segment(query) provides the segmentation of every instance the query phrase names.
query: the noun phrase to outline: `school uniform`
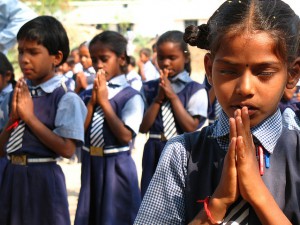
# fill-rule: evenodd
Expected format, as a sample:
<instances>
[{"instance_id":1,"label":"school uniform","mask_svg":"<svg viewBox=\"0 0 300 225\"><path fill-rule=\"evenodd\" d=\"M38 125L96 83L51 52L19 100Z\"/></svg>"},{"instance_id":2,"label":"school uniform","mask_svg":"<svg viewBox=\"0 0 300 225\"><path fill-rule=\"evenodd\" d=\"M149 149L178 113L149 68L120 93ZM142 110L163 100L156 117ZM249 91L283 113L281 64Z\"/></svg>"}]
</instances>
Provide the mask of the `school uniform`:
<instances>
[{"instance_id":1,"label":"school uniform","mask_svg":"<svg viewBox=\"0 0 300 225\"><path fill-rule=\"evenodd\" d=\"M83 69L84 74L87 80L87 85L86 89L89 90L87 89L92 89L93 87L94 80L96 75L96 72L93 67L90 67L86 69Z\"/></svg>"},{"instance_id":2,"label":"school uniform","mask_svg":"<svg viewBox=\"0 0 300 225\"><path fill-rule=\"evenodd\" d=\"M93 87L94 80L96 76L96 73L93 67L88 67L90 68L84 69L82 71L83 73L86 78L87 86L85 89L86 90L92 89ZM74 79L76 82L76 78L77 74L74 75ZM85 90L83 89L81 89L79 93L79 94Z\"/></svg>"},{"instance_id":3,"label":"school uniform","mask_svg":"<svg viewBox=\"0 0 300 225\"><path fill-rule=\"evenodd\" d=\"M146 80L144 81L147 82L153 80L155 80L159 78L160 76L159 72L156 68L151 61L152 60L148 60L144 65L144 72Z\"/></svg>"},{"instance_id":4,"label":"school uniform","mask_svg":"<svg viewBox=\"0 0 300 225\"><path fill-rule=\"evenodd\" d=\"M289 129L292 130L296 130L300 131L300 102L296 102L285 107L285 109L282 109L283 125Z\"/></svg>"},{"instance_id":5,"label":"school uniform","mask_svg":"<svg viewBox=\"0 0 300 225\"><path fill-rule=\"evenodd\" d=\"M11 225L70 225L70 218L68 208L67 193L64 174L60 166L56 164L56 159L60 156L54 152L42 143L38 138L23 121L19 121L19 125L11 132L10 138L6 145L6 151L10 161L6 168L3 178L3 182L0 191L0 224ZM49 80L37 86L31 86L30 80L28 83L34 106L34 112L37 118L46 126L56 134L62 137L75 140L78 147L82 145L84 140L84 128L83 126L87 111L85 106L81 99L74 93L68 91L61 76L56 75Z\"/></svg>"},{"instance_id":6,"label":"school uniform","mask_svg":"<svg viewBox=\"0 0 300 225\"><path fill-rule=\"evenodd\" d=\"M75 225L93 225L108 224L119 225L132 224L136 216L141 200L136 167L129 150L129 144L124 144L120 143L109 127L108 123L105 118L101 129L96 132L103 135L101 141L105 144L100 147L92 146L91 131L92 121L85 134L85 144L83 148L82 155L81 187L79 197L75 220ZM142 120L144 107L142 98L138 92L129 86L124 75L120 75L111 79L107 85L109 95L108 99L117 116L121 119L126 127L132 131L133 138L138 133L139 127ZM87 90L81 96L87 104L93 91ZM93 122L97 117L96 113L100 106L95 106L92 120Z\"/></svg>"},{"instance_id":7,"label":"school uniform","mask_svg":"<svg viewBox=\"0 0 300 225\"><path fill-rule=\"evenodd\" d=\"M175 137L168 142L163 153L155 174L151 182L141 205L135 224L187 224L192 221L198 212L202 209L203 205L197 201L213 194L220 180L224 160L229 144L229 118L222 112L218 120L211 126L206 127L199 131ZM262 178L267 187L272 194L279 207L281 208L292 224L300 224L300 186L298 185L300 181L300 165L299 150L300 136L299 132L289 130L282 126L282 119L280 111L278 109L277 112L255 127L251 129L256 144L262 146L264 153L264 160L268 159L270 163L264 163L264 173ZM228 219L232 214L234 205L229 208L226 214L225 222L229 223L235 221L235 224L243 224L256 225L261 224L252 207L247 202L244 204L247 216L238 222L238 218Z\"/></svg>"},{"instance_id":8,"label":"school uniform","mask_svg":"<svg viewBox=\"0 0 300 225\"><path fill-rule=\"evenodd\" d=\"M127 83L128 82L131 87L138 91L141 91L142 85L142 83L141 76L134 70L131 71L126 74Z\"/></svg>"},{"instance_id":9,"label":"school uniform","mask_svg":"<svg viewBox=\"0 0 300 225\"><path fill-rule=\"evenodd\" d=\"M73 78L74 75L72 71L71 70L69 71L64 74L63 75L64 80L68 88L73 91L75 90L75 80Z\"/></svg>"},{"instance_id":10,"label":"school uniform","mask_svg":"<svg viewBox=\"0 0 300 225\"><path fill-rule=\"evenodd\" d=\"M0 96L0 130L1 132L9 119L9 105L11 97L11 93L13 90L12 84L9 84L1 91ZM6 156L2 156L4 157L0 157L0 188L1 186L3 173L5 169L7 164L8 164L8 160Z\"/></svg>"},{"instance_id":11,"label":"school uniform","mask_svg":"<svg viewBox=\"0 0 300 225\"><path fill-rule=\"evenodd\" d=\"M171 85L174 91L178 96L184 107L191 116L201 116L201 120L198 126L199 129L203 125L205 121L207 116L208 98L206 90L205 91L204 86L192 80L189 76L188 71L183 71L183 72L174 77L170 78ZM150 181L155 171L159 158L167 140L165 139L163 123L162 116L162 111L161 109L149 131L149 138L144 146L144 150L142 162L142 166L143 170L142 174L141 187L142 196L144 196ZM143 84L143 88L145 99L147 105L151 105L154 99L157 94L159 86L159 80L151 81ZM182 134L184 132L175 119L175 123L177 134Z\"/></svg>"}]
</instances>

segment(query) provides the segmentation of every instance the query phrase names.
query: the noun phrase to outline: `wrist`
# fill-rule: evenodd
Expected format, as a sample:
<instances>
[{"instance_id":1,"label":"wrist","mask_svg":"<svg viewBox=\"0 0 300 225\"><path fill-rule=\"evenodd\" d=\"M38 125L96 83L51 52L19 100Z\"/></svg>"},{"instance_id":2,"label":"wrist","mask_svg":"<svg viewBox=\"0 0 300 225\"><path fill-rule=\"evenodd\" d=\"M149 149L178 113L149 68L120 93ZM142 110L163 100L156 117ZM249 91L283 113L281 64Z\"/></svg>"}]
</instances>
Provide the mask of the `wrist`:
<instances>
[{"instance_id":1,"label":"wrist","mask_svg":"<svg viewBox=\"0 0 300 225\"><path fill-rule=\"evenodd\" d=\"M211 197L210 197L208 205L209 209L211 209L212 215L215 216L214 218L220 221L221 220L224 218L228 208L228 205L224 204L222 200L217 198L213 196Z\"/></svg>"},{"instance_id":2,"label":"wrist","mask_svg":"<svg viewBox=\"0 0 300 225\"><path fill-rule=\"evenodd\" d=\"M154 102L160 105L163 103L163 100L157 97L155 97Z\"/></svg>"},{"instance_id":3,"label":"wrist","mask_svg":"<svg viewBox=\"0 0 300 225\"><path fill-rule=\"evenodd\" d=\"M6 131L10 131L16 128L19 124L19 119L14 118L10 117L7 124L5 129Z\"/></svg>"},{"instance_id":4,"label":"wrist","mask_svg":"<svg viewBox=\"0 0 300 225\"><path fill-rule=\"evenodd\" d=\"M202 202L203 204L203 208L207 218L212 224L221 224L223 223L226 212L226 209L220 200L208 196L204 200L200 200L197 202Z\"/></svg>"}]
</instances>

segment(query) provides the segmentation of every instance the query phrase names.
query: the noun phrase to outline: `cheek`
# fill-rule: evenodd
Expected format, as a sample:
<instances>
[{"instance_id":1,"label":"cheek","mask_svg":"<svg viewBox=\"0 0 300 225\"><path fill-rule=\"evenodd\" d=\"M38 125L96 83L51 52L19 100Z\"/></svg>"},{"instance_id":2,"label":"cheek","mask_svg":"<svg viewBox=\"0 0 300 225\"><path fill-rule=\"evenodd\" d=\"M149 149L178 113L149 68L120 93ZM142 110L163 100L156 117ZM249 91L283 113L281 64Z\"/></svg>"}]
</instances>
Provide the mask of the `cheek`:
<instances>
[{"instance_id":1,"label":"cheek","mask_svg":"<svg viewBox=\"0 0 300 225\"><path fill-rule=\"evenodd\" d=\"M214 85L214 91L217 98L221 100L222 99L227 99L231 96L234 91L234 85L227 83L228 84Z\"/></svg>"}]
</instances>

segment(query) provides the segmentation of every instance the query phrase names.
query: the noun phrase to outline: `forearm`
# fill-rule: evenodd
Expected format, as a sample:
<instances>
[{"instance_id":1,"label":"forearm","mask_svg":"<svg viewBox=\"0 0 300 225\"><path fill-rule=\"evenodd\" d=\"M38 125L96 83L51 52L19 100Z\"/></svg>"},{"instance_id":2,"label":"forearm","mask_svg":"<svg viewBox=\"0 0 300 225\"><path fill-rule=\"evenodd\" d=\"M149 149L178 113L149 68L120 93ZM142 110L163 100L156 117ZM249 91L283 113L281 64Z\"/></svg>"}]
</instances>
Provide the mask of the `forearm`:
<instances>
[{"instance_id":1,"label":"forearm","mask_svg":"<svg viewBox=\"0 0 300 225\"><path fill-rule=\"evenodd\" d=\"M84 125L84 130L86 131L88 127L92 120L93 114L94 105L93 104L89 102L87 105L87 114L86 119Z\"/></svg>"},{"instance_id":2,"label":"forearm","mask_svg":"<svg viewBox=\"0 0 300 225\"><path fill-rule=\"evenodd\" d=\"M172 106L173 112L177 122L182 129L186 132L191 132L196 130L199 124L199 119L193 117L187 112L182 103L177 95L173 95L175 96L171 99L170 100Z\"/></svg>"},{"instance_id":3,"label":"forearm","mask_svg":"<svg viewBox=\"0 0 300 225\"><path fill-rule=\"evenodd\" d=\"M109 101L107 100L105 103L101 104L102 110L103 110L106 121L107 122L110 129L120 143L124 144L128 144L132 138L132 133L124 124L121 120L116 114L111 105Z\"/></svg>"},{"instance_id":4,"label":"forearm","mask_svg":"<svg viewBox=\"0 0 300 225\"><path fill-rule=\"evenodd\" d=\"M250 203L251 205L255 211L260 221L263 225L290 225L291 223L284 214L275 201L273 197L265 185L263 188L260 188L261 192L257 195L253 197L255 198Z\"/></svg>"},{"instance_id":5,"label":"forearm","mask_svg":"<svg viewBox=\"0 0 300 225\"><path fill-rule=\"evenodd\" d=\"M73 155L75 151L76 145L74 140L68 139L61 137L56 134L42 123L36 116L32 116L26 121L24 121L31 130L40 141L51 150L59 155L63 157L69 158Z\"/></svg>"},{"instance_id":6,"label":"forearm","mask_svg":"<svg viewBox=\"0 0 300 225\"><path fill-rule=\"evenodd\" d=\"M153 102L147 110L144 115L140 128L140 132L145 133L149 131L155 120L160 110L161 104L161 103L155 100Z\"/></svg>"}]
</instances>

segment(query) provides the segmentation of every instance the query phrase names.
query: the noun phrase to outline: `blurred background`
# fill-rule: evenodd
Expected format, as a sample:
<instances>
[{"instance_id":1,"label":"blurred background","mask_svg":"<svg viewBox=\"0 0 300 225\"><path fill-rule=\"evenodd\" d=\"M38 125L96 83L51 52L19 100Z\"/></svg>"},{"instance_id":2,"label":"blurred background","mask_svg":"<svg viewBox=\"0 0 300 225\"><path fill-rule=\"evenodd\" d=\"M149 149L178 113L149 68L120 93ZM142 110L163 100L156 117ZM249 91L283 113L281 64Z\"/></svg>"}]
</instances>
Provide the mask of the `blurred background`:
<instances>
[{"instance_id":1,"label":"blurred background","mask_svg":"<svg viewBox=\"0 0 300 225\"><path fill-rule=\"evenodd\" d=\"M70 49L75 48L83 42L89 40L94 36L104 30L114 30L123 34L128 40L129 44L128 48L129 54L138 58L138 53L141 48L146 47L150 48L160 35L168 30L177 30L184 31L185 27L191 24L196 25L206 23L209 17L224 1L222 0L133 0L102 0L88 1L84 0L80 1L64 0L21 0L39 15L52 15L62 22L68 33L70 41ZM192 69L192 78L200 82L202 82L204 76L203 57L206 52L195 47L191 47ZM21 76L17 61L16 47L9 51L8 57L13 64L15 68L17 78ZM295 11L299 16L300 8L300 2L293 0L285 0Z\"/></svg>"}]
</instances>

